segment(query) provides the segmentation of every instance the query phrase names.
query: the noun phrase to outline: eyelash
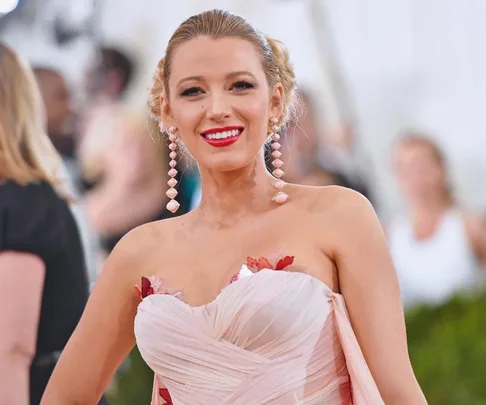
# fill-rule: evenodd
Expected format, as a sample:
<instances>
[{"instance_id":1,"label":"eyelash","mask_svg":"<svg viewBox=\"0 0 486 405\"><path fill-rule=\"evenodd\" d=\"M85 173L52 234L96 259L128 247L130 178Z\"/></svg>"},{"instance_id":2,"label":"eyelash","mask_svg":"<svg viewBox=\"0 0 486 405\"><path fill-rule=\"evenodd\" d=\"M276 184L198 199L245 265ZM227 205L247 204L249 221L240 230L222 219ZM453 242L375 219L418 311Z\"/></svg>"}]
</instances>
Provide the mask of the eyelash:
<instances>
[{"instance_id":1,"label":"eyelash","mask_svg":"<svg viewBox=\"0 0 486 405\"><path fill-rule=\"evenodd\" d=\"M254 84L251 83L247 81L241 80L236 82L232 85L232 88L240 87L241 88L236 91L241 91L251 89L255 87Z\"/></svg>"},{"instance_id":2,"label":"eyelash","mask_svg":"<svg viewBox=\"0 0 486 405\"><path fill-rule=\"evenodd\" d=\"M256 86L255 85L247 81L241 80L232 84L230 88L230 90L234 89L238 92L254 88ZM180 95L183 97L193 97L197 96L201 91L202 93L202 89L198 87L192 87L182 91Z\"/></svg>"}]
</instances>

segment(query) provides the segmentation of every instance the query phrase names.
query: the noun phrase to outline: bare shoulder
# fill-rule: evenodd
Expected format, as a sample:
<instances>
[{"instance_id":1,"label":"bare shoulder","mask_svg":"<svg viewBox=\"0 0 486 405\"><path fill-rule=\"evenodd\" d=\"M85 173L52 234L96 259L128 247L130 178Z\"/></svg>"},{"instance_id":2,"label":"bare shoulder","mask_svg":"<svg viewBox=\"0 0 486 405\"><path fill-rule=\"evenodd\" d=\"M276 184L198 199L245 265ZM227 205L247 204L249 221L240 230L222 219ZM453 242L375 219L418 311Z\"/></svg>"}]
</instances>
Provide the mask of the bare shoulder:
<instances>
[{"instance_id":1,"label":"bare shoulder","mask_svg":"<svg viewBox=\"0 0 486 405\"><path fill-rule=\"evenodd\" d=\"M469 241L477 257L482 264L486 264L486 216L473 213L464 213L463 215L465 228Z\"/></svg>"},{"instance_id":2,"label":"bare shoulder","mask_svg":"<svg viewBox=\"0 0 486 405\"><path fill-rule=\"evenodd\" d=\"M482 232L480 231L485 228L486 224L486 214L481 214L483 215L476 213L467 211L462 213L465 225L467 229L474 233L478 232Z\"/></svg>"},{"instance_id":3,"label":"bare shoulder","mask_svg":"<svg viewBox=\"0 0 486 405\"><path fill-rule=\"evenodd\" d=\"M464 223L464 226L468 235L473 243L476 239L484 238L486 234L485 235L486 229L486 216L471 212L463 212L462 215Z\"/></svg>"},{"instance_id":4,"label":"bare shoulder","mask_svg":"<svg viewBox=\"0 0 486 405\"><path fill-rule=\"evenodd\" d=\"M130 278L130 282L139 281L141 276L153 275L154 263L158 263L159 268L163 268L163 258L167 257L173 246L174 242L173 236L181 221L179 217L149 223L136 227L125 235L117 244L110 255L104 269L116 269L118 277Z\"/></svg>"},{"instance_id":5,"label":"bare shoulder","mask_svg":"<svg viewBox=\"0 0 486 405\"><path fill-rule=\"evenodd\" d=\"M382 225L379 220L372 205L367 198L360 193L348 188L338 186L306 187L301 186L296 189L296 194L299 210L299 215L312 235L319 235L323 243L329 246L339 246L346 245L350 235L377 235L381 238L384 233Z\"/></svg>"},{"instance_id":6,"label":"bare shoulder","mask_svg":"<svg viewBox=\"0 0 486 405\"><path fill-rule=\"evenodd\" d=\"M297 186L296 190L301 204L312 215L331 217L336 221L356 220L360 218L364 219L377 217L374 210L368 199L360 193L351 189L339 186L307 187L309 186Z\"/></svg>"}]
</instances>

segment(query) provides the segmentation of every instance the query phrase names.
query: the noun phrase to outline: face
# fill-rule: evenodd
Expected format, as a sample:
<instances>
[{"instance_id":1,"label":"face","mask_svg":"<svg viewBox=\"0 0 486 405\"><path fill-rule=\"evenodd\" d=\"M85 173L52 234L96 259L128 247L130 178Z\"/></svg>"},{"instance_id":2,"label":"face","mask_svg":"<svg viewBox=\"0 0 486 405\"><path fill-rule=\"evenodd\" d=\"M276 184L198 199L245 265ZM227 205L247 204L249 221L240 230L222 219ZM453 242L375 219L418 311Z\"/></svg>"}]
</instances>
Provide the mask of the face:
<instances>
[{"instance_id":1,"label":"face","mask_svg":"<svg viewBox=\"0 0 486 405\"><path fill-rule=\"evenodd\" d=\"M68 134L70 131L69 125L72 112L70 94L66 83L63 78L54 73L48 73L47 72L39 75L38 81L45 106L45 110L47 115L48 134L52 136Z\"/></svg>"},{"instance_id":2,"label":"face","mask_svg":"<svg viewBox=\"0 0 486 405\"><path fill-rule=\"evenodd\" d=\"M398 179L401 187L404 193L407 198L417 199L424 198L432 193L439 193L443 192L446 182L446 177L444 169L434 152L429 146L416 142L410 142L398 146L395 157L396 170Z\"/></svg>"},{"instance_id":3,"label":"face","mask_svg":"<svg viewBox=\"0 0 486 405\"><path fill-rule=\"evenodd\" d=\"M169 84L170 100L164 100L162 106L162 119L165 125L175 125L178 129L177 134L202 169L225 171L236 170L250 165L260 152L268 134L270 117L280 117L282 113L282 87L280 83L270 88L265 75L260 56L252 43L238 38L226 38L215 40L204 37L200 37L183 44L176 49L173 56Z\"/></svg>"}]
</instances>

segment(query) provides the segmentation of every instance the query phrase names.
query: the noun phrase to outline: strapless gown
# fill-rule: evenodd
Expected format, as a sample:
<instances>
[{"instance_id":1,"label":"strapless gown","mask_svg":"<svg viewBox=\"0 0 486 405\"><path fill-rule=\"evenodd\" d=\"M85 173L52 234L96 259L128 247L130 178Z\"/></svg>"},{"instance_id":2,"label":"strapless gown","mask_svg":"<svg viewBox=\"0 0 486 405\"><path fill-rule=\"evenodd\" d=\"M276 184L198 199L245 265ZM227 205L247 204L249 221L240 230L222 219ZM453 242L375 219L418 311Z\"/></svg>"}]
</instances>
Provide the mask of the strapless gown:
<instances>
[{"instance_id":1,"label":"strapless gown","mask_svg":"<svg viewBox=\"0 0 486 405\"><path fill-rule=\"evenodd\" d=\"M348 317L343 296L335 293L318 279L303 273L265 269L254 273L244 266L237 277L209 304L196 307L189 306L174 292L165 290L161 280L153 278L148 288L152 294L142 297L135 319L135 336L141 355L155 374L152 405L172 404L177 405L254 405L380 405L384 404L361 351Z\"/></svg>"}]
</instances>

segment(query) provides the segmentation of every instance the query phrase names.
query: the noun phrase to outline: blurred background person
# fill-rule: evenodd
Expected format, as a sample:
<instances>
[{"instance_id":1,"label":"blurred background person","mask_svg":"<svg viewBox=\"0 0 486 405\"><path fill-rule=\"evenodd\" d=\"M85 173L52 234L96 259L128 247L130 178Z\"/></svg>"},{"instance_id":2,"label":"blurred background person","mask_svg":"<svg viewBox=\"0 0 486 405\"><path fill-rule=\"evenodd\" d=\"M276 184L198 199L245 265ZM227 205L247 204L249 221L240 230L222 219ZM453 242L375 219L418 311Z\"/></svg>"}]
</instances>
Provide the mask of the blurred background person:
<instances>
[{"instance_id":1,"label":"blurred background person","mask_svg":"<svg viewBox=\"0 0 486 405\"><path fill-rule=\"evenodd\" d=\"M81 242L76 224L68 203L61 159L44 131L42 100L32 70L20 62L14 51L0 43L0 174L0 400L0 404L37 405L59 356L80 318L88 297L88 284Z\"/></svg>"},{"instance_id":2,"label":"blurred background person","mask_svg":"<svg viewBox=\"0 0 486 405\"><path fill-rule=\"evenodd\" d=\"M83 202L81 173L76 154L75 118L76 114L73 105L71 90L62 73L54 68L43 66L37 66L33 69L42 97L45 109L47 133L51 141L61 157L67 172L67 179L68 193L74 197L71 207L79 228L83 245L88 273L90 281L94 281L99 265L99 244L97 236L88 222Z\"/></svg>"},{"instance_id":3,"label":"blurred background person","mask_svg":"<svg viewBox=\"0 0 486 405\"><path fill-rule=\"evenodd\" d=\"M360 192L370 199L370 193L367 186L350 171L348 167L344 167L341 160L336 155L336 150L329 145L323 129L319 129L315 104L312 100L310 93L301 89L298 92L300 103L295 119L290 122L282 139L282 143L288 155L285 165L285 174L287 181L299 184L318 186L329 185L337 185L353 189ZM271 150L267 146L266 153L267 170L272 171L271 162Z\"/></svg>"},{"instance_id":4,"label":"blurred background person","mask_svg":"<svg viewBox=\"0 0 486 405\"><path fill-rule=\"evenodd\" d=\"M431 405L466 405L486 402L486 391L476 378L484 373L482 314L486 308L468 292L471 286L461 287L463 279L482 270L480 239L482 224L478 212L486 212L486 188L481 186L486 170L483 109L486 104L486 24L486 2L451 2L407 0L382 1L379 8L354 0L327 2L323 0L291 1L259 0L226 0L224 7L243 16L289 45L303 106L297 111L296 119L281 136L285 180L310 185L336 184L360 191L372 201L389 235L396 225L400 241L394 255L398 271L409 275L411 281L402 279L402 292L424 290L425 300L418 291L407 304L408 335L414 367ZM221 7L221 2L189 0L175 3L151 2L147 8L129 0L82 1L76 0L16 0L0 4L0 38L38 67L36 75L45 101L49 136L61 154L72 179L82 178L71 192L77 203L70 206L75 213L80 206L86 220L79 222L91 278L94 283L105 256L122 234L138 223L173 215L164 211L168 155L153 147L147 156L143 151L159 131L147 127L146 97L155 65L175 24L205 9ZM403 148L400 142L393 151L394 170L390 170L390 146L403 128L433 128L440 146L448 152L447 170L453 175L455 200L443 209L418 209L420 198L407 189L397 164ZM150 370L142 371L143 360L133 355L134 362L126 362L111 385L112 405L142 405L150 401L143 394L152 383ZM190 209L200 202L196 167L186 152L178 163L179 215L186 202ZM435 248L452 233L457 241L450 250ZM456 359L475 359L477 367L461 365ZM431 235L414 237L408 227ZM460 331L453 337L438 330ZM73 131L73 135L58 137L57 133ZM153 169L144 168L142 156ZM83 222L91 232L85 237ZM100 235L104 246L100 255ZM403 202L408 209L401 215ZM456 264L445 259L452 255ZM427 147L421 153L428 156Z\"/></svg>"},{"instance_id":5,"label":"blurred background person","mask_svg":"<svg viewBox=\"0 0 486 405\"><path fill-rule=\"evenodd\" d=\"M336 171L325 169L318 165L317 165L312 168L299 180L299 184L314 186L337 185L353 189L354 185L350 182L347 176L338 171Z\"/></svg>"},{"instance_id":6,"label":"blurred background person","mask_svg":"<svg viewBox=\"0 0 486 405\"><path fill-rule=\"evenodd\" d=\"M33 70L37 80L44 103L47 122L47 133L53 144L64 161L66 166L71 166L68 164L74 161L75 144L73 134L73 111L71 91L63 75L57 70L53 68L40 66L33 66Z\"/></svg>"},{"instance_id":7,"label":"blurred background person","mask_svg":"<svg viewBox=\"0 0 486 405\"><path fill-rule=\"evenodd\" d=\"M77 154L81 167L83 181L86 189L94 188L103 179L105 166L105 157L110 148L110 144L118 138L123 138L124 132L132 130L135 112L124 105L124 97L128 91L133 79L134 71L134 62L126 53L118 49L106 47L101 47L95 51L95 56L90 66L88 66L84 75L85 105L79 125L79 143L77 147ZM124 127L130 123L129 129Z\"/></svg>"},{"instance_id":8,"label":"blurred background person","mask_svg":"<svg viewBox=\"0 0 486 405\"><path fill-rule=\"evenodd\" d=\"M408 133L399 140L394 150L394 165L406 207L406 215L397 217L389 223L387 229L391 251L401 285L402 295L405 305L427 303L435 305L443 303L457 292L474 287L484 277L486 262L486 222L482 217L463 210L455 199L450 181L445 157L437 144L424 135L417 133Z\"/></svg>"},{"instance_id":9,"label":"blurred background person","mask_svg":"<svg viewBox=\"0 0 486 405\"><path fill-rule=\"evenodd\" d=\"M147 114L137 112L123 105L123 97L133 77L134 68L131 60L123 51L113 48L101 48L99 61L88 71L88 86L91 106L87 112L87 121L85 129L81 136L79 151L83 177L87 186L86 195L86 208L89 221L100 237L102 248L105 254L109 254L118 241L130 230L145 223L166 218L173 215L165 207L169 200L166 196L169 166L167 149L157 137L160 131L149 119ZM189 199L181 188L178 198L181 204L179 215L188 211ZM182 171L176 179L181 180Z\"/></svg>"},{"instance_id":10,"label":"blurred background person","mask_svg":"<svg viewBox=\"0 0 486 405\"><path fill-rule=\"evenodd\" d=\"M288 126L285 139L283 139L283 146L289 151L288 162L286 165L286 176L289 182L298 182L308 174L311 170L316 168L316 164L320 166L319 152L324 147L322 134L319 130L314 104L309 93L301 89L298 92L298 98L300 103L296 117Z\"/></svg>"}]
</instances>

